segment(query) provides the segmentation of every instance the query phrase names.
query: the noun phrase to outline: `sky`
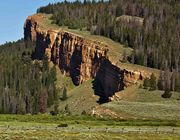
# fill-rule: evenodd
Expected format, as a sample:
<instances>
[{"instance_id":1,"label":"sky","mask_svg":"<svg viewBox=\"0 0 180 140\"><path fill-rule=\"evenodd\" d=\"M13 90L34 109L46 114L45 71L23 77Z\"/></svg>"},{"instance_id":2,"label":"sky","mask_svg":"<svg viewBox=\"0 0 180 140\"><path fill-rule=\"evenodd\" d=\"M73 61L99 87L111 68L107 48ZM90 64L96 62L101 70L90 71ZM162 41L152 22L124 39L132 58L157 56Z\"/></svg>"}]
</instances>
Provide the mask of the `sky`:
<instances>
[{"instance_id":1,"label":"sky","mask_svg":"<svg viewBox=\"0 0 180 140\"><path fill-rule=\"evenodd\" d=\"M39 6L44 6L50 3L62 1L63 0L1 0L0 7L0 44L2 44L9 41L15 41L21 38L23 38L23 29L24 23L26 19L28 16L33 14L36 13L37 8L41 7Z\"/></svg>"}]
</instances>

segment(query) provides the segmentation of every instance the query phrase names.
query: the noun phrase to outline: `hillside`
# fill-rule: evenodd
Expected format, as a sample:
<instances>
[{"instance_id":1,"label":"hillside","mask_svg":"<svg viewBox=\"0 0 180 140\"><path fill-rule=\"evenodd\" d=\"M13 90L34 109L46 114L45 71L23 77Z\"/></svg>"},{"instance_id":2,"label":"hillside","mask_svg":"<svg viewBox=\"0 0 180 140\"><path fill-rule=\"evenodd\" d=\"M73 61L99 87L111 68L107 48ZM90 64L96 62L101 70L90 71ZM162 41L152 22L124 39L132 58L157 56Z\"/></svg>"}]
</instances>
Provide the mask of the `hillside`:
<instances>
[{"instance_id":1,"label":"hillside","mask_svg":"<svg viewBox=\"0 0 180 140\"><path fill-rule=\"evenodd\" d=\"M60 86L60 91L59 96L63 96L62 92L64 85L68 88L68 99L64 101L59 101L59 105L58 109L62 112L66 111L67 105L69 111L74 114L80 114L85 111L87 113L94 114L100 117L104 116L108 117L126 119L146 119L179 120L179 116L175 115L178 111L179 99L178 92L174 93L171 101L162 98L163 91L151 91L139 88L139 84L143 84L144 79L150 77L153 72L157 79L159 78L159 70L123 62L123 55L124 51L129 52L126 56L131 55L132 49L126 47L108 38L95 35L91 35L88 31L76 30L52 24L51 15L41 14L34 14L36 15L29 16L25 24L25 39L29 38L33 41L37 41L36 52L37 58L41 58L41 51L48 55L49 59L55 64L58 74L57 86ZM112 102L101 105L97 104L108 97L108 100L115 100ZM114 75L120 75L120 79L119 84L117 84L118 79L115 80ZM71 79L78 86L73 86ZM62 81L66 81L68 76L68 82L63 83ZM143 112L141 113L132 110L138 110ZM152 109L151 112L145 111ZM171 114L173 116L168 116L167 114ZM100 66L95 68L94 65ZM75 52L76 56L72 56ZM101 76L103 72L105 76ZM106 87L110 87L111 91ZM169 103L169 107L165 105ZM167 113L163 113L165 109ZM158 118L157 114L161 114ZM123 88L119 88L118 85Z\"/></svg>"},{"instance_id":2,"label":"hillside","mask_svg":"<svg viewBox=\"0 0 180 140\"><path fill-rule=\"evenodd\" d=\"M130 50L127 48L123 48L121 44L116 43L109 39L104 37L89 35L84 35L84 32L80 31L74 31L70 32L71 30L65 28L59 27L59 29L53 27L54 25L50 26L49 15L42 14L39 14L28 17L26 21L24 29L25 29L25 39L31 39L32 41L36 41L36 49L35 53L37 58L41 59L44 54L48 55L49 60L53 61L54 64L58 65L62 72L66 75L71 77L74 84L78 85L86 81L94 78L99 83L93 83L98 85L101 84L101 89L97 90L102 90L104 97L102 98L107 98L111 96L116 92L122 90L126 85L126 87L136 83L141 83L143 79L150 76L153 72L158 77L158 70L154 70L152 69L130 64L126 64L121 62L122 60L120 56L122 56L125 50ZM116 77L114 80L114 76Z\"/></svg>"},{"instance_id":3,"label":"hillside","mask_svg":"<svg viewBox=\"0 0 180 140\"><path fill-rule=\"evenodd\" d=\"M179 49L179 29L180 5L179 1L158 0L154 1L154 0L145 1L139 0L135 1L129 0L113 0L109 1L83 1L85 2L76 1L72 3L67 1L48 5L44 7L40 7L37 11L40 13L52 14L53 23L55 23L60 26L66 26L72 29L88 30L91 34L105 36L109 38L133 49L134 50L129 60L133 63L154 68L162 69L164 70L167 66L170 70L174 69L178 70L180 64Z\"/></svg>"},{"instance_id":4,"label":"hillside","mask_svg":"<svg viewBox=\"0 0 180 140\"><path fill-rule=\"evenodd\" d=\"M47 5L38 9L36 14L29 15L24 24L24 38L14 42L10 42L0 45L0 139L11 140L42 140L46 139L69 140L77 140L81 139L86 140L116 140L123 139L132 140L136 139L149 140L147 139L157 140L161 139L176 140L180 140L180 96L180 28L180 2L175 0L138 0L134 1L130 0L91 1L87 0L81 1L78 0L73 2L65 1Z\"/></svg>"}]
</instances>

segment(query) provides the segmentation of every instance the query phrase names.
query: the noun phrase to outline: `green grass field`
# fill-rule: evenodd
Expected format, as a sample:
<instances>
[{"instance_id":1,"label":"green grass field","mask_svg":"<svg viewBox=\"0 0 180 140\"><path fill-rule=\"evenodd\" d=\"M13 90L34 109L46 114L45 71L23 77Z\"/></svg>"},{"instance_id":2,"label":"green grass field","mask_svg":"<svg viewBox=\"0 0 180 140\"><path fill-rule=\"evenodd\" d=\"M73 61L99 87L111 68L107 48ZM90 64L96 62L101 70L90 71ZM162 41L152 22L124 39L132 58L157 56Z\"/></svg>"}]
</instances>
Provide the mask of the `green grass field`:
<instances>
[{"instance_id":1,"label":"green grass field","mask_svg":"<svg viewBox=\"0 0 180 140\"><path fill-rule=\"evenodd\" d=\"M160 139L165 140L163 139L175 140L180 138L180 127L174 125L169 127L170 122L152 121L124 121L108 119L99 119L94 117L88 116L63 116L65 115L51 116L46 114L42 115L0 115L0 139L13 140L35 140L50 140L63 139L76 140L82 139L89 140L93 139L97 140L101 139L106 140L133 139L131 140L138 139L143 139L141 140L147 139L150 137L153 139ZM68 127L57 127L61 124L68 124ZM176 124L180 125L179 122Z\"/></svg>"},{"instance_id":2,"label":"green grass field","mask_svg":"<svg viewBox=\"0 0 180 140\"><path fill-rule=\"evenodd\" d=\"M145 89L141 89L137 86L133 86L128 88L123 91L122 91L117 94L121 99L117 101L111 102L103 105L103 106L116 112L120 112L122 114L126 114L126 118L131 118L148 119L152 119L171 120L180 120L180 114L177 112L180 112L180 102L179 97L180 99L180 93L176 93L175 91L170 99L165 99L160 96L164 93L161 91L157 91L159 90L154 91L150 91Z\"/></svg>"},{"instance_id":3,"label":"green grass field","mask_svg":"<svg viewBox=\"0 0 180 140\"><path fill-rule=\"evenodd\" d=\"M119 133L101 132L67 132L65 129L64 131L60 130L21 130L11 131L11 130L0 135L0 139L7 140L93 140L91 139L96 140L125 140L123 139L132 140L146 140L150 139L157 140L179 140L180 137L176 134L162 133L138 133L138 134L133 132L123 133Z\"/></svg>"}]
</instances>

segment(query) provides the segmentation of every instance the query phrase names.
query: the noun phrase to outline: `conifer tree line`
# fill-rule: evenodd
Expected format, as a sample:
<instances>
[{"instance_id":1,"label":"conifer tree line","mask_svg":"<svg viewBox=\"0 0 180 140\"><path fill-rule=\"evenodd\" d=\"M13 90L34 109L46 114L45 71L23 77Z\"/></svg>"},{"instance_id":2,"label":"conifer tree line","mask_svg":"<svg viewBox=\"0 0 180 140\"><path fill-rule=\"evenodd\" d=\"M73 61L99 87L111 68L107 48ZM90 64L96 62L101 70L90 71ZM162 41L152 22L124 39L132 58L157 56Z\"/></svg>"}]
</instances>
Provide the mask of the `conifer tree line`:
<instances>
[{"instance_id":1,"label":"conifer tree line","mask_svg":"<svg viewBox=\"0 0 180 140\"><path fill-rule=\"evenodd\" d=\"M37 12L52 14L53 22L61 26L67 26L74 29L87 30L96 35L102 35L110 38L123 44L127 44L127 46L133 48L134 51L128 60L132 63L138 64L149 67L172 71L174 70L179 72L180 60L180 1L174 0L108 0L110 1L101 0L97 1L93 0L85 0L82 2L77 0L74 2L69 2L65 0L64 2L60 2L55 4L49 4L48 6L39 8ZM123 15L136 16L144 19L142 27L135 22L131 22L125 23L118 20L118 16L119 17Z\"/></svg>"},{"instance_id":2,"label":"conifer tree line","mask_svg":"<svg viewBox=\"0 0 180 140\"><path fill-rule=\"evenodd\" d=\"M151 78L147 78L144 80L143 87L147 89L148 87L149 89L150 90L162 90L168 93L168 92L173 91L180 92L180 77L179 73L175 71L171 72L170 73L167 69L166 71L160 71L160 75L159 78L155 78L157 77L153 74L149 77Z\"/></svg>"},{"instance_id":3,"label":"conifer tree line","mask_svg":"<svg viewBox=\"0 0 180 140\"><path fill-rule=\"evenodd\" d=\"M12 43L7 43L1 46L0 47L0 113L24 114L29 113L36 114L40 112L45 113L48 107L49 107L55 103L57 99L57 94L55 85L56 77L56 71L55 67L50 68L48 65L48 61L46 57L40 62L38 61L32 61L32 56L34 45L33 43L26 43L22 40Z\"/></svg>"}]
</instances>

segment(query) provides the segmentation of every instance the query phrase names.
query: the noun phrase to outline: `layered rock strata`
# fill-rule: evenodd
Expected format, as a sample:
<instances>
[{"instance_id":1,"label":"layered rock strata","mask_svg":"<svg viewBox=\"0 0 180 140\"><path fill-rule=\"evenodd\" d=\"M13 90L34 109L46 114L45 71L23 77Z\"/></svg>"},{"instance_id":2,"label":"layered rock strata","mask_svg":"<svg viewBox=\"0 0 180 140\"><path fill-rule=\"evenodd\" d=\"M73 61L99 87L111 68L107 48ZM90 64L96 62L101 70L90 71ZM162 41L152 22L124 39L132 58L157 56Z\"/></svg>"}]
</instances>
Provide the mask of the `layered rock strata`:
<instances>
[{"instance_id":1,"label":"layered rock strata","mask_svg":"<svg viewBox=\"0 0 180 140\"><path fill-rule=\"evenodd\" d=\"M150 76L150 73L144 73L143 71L139 71L120 68L122 67L113 63L109 56L109 51L108 46L100 42L88 39L77 34L72 33L61 29L57 30L47 29L42 29L40 25L42 24L40 19L44 16L33 15L28 18L25 23L24 30L24 36L25 40L30 40L36 42L36 47L35 54L36 58L41 59L46 53L49 59L55 64L59 66L60 70L66 75L71 77L75 85L78 85L90 79L95 78L94 85L95 92L101 96L105 98L111 97L114 93L124 89L126 87L143 81L144 77Z\"/></svg>"}]
</instances>

